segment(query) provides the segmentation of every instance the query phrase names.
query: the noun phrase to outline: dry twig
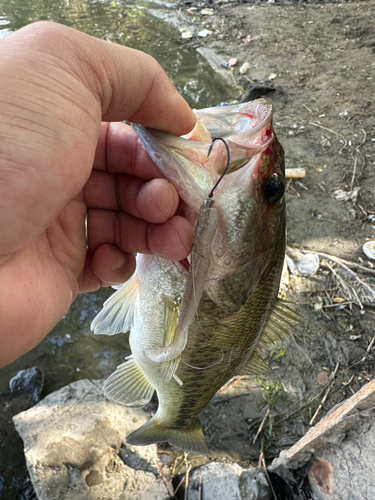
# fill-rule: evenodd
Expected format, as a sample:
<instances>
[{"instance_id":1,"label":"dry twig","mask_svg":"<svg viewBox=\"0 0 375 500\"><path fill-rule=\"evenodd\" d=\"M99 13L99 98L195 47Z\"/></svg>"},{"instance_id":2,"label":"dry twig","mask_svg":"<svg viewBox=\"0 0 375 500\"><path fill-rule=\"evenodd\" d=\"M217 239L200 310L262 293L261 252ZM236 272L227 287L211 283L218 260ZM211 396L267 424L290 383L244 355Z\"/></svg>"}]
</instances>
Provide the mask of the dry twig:
<instances>
[{"instance_id":1,"label":"dry twig","mask_svg":"<svg viewBox=\"0 0 375 500\"><path fill-rule=\"evenodd\" d=\"M311 426L323 407L324 404L332 388L332 383L336 375L337 371L339 367L339 363L338 362L335 368L330 377L329 387L327 389L318 407L310 421L309 424Z\"/></svg>"}]
</instances>

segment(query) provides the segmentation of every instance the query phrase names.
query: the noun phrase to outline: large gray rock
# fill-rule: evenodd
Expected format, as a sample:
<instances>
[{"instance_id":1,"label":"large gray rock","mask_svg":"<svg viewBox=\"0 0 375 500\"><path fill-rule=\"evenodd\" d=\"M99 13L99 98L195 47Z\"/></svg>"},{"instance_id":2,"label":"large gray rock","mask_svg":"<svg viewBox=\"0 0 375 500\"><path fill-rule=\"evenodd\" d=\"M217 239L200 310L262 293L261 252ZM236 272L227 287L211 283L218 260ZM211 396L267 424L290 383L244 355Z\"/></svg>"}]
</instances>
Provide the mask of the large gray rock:
<instances>
[{"instance_id":1,"label":"large gray rock","mask_svg":"<svg viewBox=\"0 0 375 500\"><path fill-rule=\"evenodd\" d=\"M106 401L102 395L102 383L98 381L79 380L51 394L32 408L15 416L13 420L17 430L24 442L25 455L30 476L39 500L162 500L170 498L171 489L170 482L160 471L156 445L141 447L128 446L125 442L125 437L131 432L147 421L150 415L141 409L127 408Z\"/></svg>"},{"instance_id":2,"label":"large gray rock","mask_svg":"<svg viewBox=\"0 0 375 500\"><path fill-rule=\"evenodd\" d=\"M192 472L189 479L188 496L189 500L271 500L271 492L266 479L263 473L256 469L244 469L237 464L217 463L213 462L197 468Z\"/></svg>"}]
</instances>

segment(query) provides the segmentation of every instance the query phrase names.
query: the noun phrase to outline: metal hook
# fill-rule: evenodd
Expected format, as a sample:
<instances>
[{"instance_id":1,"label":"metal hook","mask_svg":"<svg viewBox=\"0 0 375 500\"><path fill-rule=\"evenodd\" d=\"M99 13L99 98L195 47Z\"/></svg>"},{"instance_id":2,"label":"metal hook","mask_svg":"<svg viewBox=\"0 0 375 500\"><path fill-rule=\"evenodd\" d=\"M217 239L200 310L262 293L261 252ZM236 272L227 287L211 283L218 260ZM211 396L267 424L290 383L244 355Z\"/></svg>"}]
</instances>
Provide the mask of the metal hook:
<instances>
[{"instance_id":1,"label":"metal hook","mask_svg":"<svg viewBox=\"0 0 375 500\"><path fill-rule=\"evenodd\" d=\"M208 198L212 198L213 196L214 191L217 187L226 173L229 167L230 163L230 154L229 147L225 140L221 137L217 137L213 139L208 152L207 156L208 158L212 150L214 142L218 140L222 141L224 144L226 149L227 155L227 162L224 170L220 177L212 189L208 196Z\"/></svg>"}]
</instances>

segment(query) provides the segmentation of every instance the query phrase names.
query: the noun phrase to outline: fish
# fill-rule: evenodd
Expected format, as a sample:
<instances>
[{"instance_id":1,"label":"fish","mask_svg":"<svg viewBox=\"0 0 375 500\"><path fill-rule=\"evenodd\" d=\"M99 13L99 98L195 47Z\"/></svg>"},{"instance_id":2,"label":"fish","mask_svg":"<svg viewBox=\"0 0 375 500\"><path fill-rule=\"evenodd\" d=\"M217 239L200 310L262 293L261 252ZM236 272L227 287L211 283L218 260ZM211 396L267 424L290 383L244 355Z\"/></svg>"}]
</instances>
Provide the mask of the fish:
<instances>
[{"instance_id":1,"label":"fish","mask_svg":"<svg viewBox=\"0 0 375 500\"><path fill-rule=\"evenodd\" d=\"M112 335L130 330L129 341L132 353L104 383L105 398L125 406L144 406L157 392L158 408L152 419L126 437L127 443L140 446L163 442L188 452L207 454L209 450L198 416L219 389L236 375L262 373L266 365L260 355L261 348L284 334L298 318L289 304L277 298L285 254L285 178L284 153L272 127L273 106L266 99L258 99L247 103L197 110L197 126L188 136L179 137L137 125L133 127L153 161L177 190L181 199L180 212L197 228L189 261L173 262L151 255L137 254L135 274L109 298L90 326L95 334Z\"/></svg>"}]
</instances>

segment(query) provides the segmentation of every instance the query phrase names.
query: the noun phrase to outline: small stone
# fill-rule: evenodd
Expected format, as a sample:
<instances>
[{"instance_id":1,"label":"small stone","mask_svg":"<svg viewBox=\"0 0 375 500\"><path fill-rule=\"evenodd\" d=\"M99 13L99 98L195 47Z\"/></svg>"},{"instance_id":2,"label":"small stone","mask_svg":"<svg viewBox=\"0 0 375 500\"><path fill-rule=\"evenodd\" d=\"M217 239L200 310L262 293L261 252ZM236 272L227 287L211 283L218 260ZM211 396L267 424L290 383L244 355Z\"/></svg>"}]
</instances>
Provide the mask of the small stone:
<instances>
[{"instance_id":1,"label":"small stone","mask_svg":"<svg viewBox=\"0 0 375 500\"><path fill-rule=\"evenodd\" d=\"M317 380L318 384L323 386L327 385L329 381L329 377L327 372L325 371L321 371L317 376Z\"/></svg>"},{"instance_id":2,"label":"small stone","mask_svg":"<svg viewBox=\"0 0 375 500\"><path fill-rule=\"evenodd\" d=\"M42 370L36 366L31 368L19 371L9 382L9 389L11 397L16 397L29 400L30 404L37 403L40 399L44 384L44 376Z\"/></svg>"},{"instance_id":3,"label":"small stone","mask_svg":"<svg viewBox=\"0 0 375 500\"><path fill-rule=\"evenodd\" d=\"M243 63L239 70L239 73L242 75L246 74L250 67L250 66L249 62L244 62L246 63Z\"/></svg>"},{"instance_id":4,"label":"small stone","mask_svg":"<svg viewBox=\"0 0 375 500\"><path fill-rule=\"evenodd\" d=\"M211 34L212 34L212 31L211 31L207 29L203 29L205 30L201 30L197 35L200 37L206 37Z\"/></svg>"},{"instance_id":5,"label":"small stone","mask_svg":"<svg viewBox=\"0 0 375 500\"><path fill-rule=\"evenodd\" d=\"M271 492L266 479L263 473L256 469L244 469L237 464L220 463L212 462L196 469L190 474L189 483L188 496L189 500L271 500Z\"/></svg>"}]
</instances>

